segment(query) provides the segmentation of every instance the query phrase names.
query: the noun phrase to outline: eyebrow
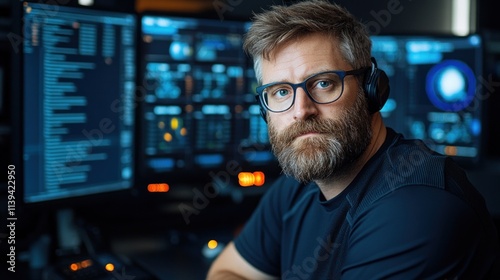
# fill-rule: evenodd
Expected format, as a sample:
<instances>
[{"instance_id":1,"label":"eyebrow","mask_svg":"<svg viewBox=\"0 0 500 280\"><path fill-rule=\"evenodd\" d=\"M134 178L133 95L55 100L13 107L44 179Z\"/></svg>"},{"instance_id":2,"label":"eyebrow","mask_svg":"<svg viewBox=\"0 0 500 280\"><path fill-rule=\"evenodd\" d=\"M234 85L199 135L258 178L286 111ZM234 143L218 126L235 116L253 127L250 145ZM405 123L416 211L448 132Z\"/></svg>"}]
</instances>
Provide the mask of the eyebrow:
<instances>
[{"instance_id":1,"label":"eyebrow","mask_svg":"<svg viewBox=\"0 0 500 280\"><path fill-rule=\"evenodd\" d=\"M302 76L300 81L299 82L299 83L304 81L309 78L315 75L323 72L336 71L345 71L347 70L334 69L328 68L330 69L325 68L321 68L320 70L313 72L313 73L306 76ZM263 85L278 83L292 83L293 85L293 82L291 82L285 79L282 79L280 80L273 81L266 83L261 84ZM321 70L322 69L324 70Z\"/></svg>"}]
</instances>

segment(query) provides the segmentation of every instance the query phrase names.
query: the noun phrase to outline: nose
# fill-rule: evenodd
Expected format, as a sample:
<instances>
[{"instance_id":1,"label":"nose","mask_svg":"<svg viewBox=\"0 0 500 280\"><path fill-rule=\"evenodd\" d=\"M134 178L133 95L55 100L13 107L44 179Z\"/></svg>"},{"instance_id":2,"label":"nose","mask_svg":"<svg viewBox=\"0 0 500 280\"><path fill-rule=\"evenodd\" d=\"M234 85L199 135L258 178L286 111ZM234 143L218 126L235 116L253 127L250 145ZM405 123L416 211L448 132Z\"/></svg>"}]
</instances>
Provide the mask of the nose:
<instances>
[{"instance_id":1,"label":"nose","mask_svg":"<svg viewBox=\"0 0 500 280\"><path fill-rule=\"evenodd\" d=\"M307 119L312 116L317 115L318 111L316 105L314 101L310 99L308 95L302 87L298 87L295 94L295 99L293 107L293 116L295 120L302 120Z\"/></svg>"}]
</instances>

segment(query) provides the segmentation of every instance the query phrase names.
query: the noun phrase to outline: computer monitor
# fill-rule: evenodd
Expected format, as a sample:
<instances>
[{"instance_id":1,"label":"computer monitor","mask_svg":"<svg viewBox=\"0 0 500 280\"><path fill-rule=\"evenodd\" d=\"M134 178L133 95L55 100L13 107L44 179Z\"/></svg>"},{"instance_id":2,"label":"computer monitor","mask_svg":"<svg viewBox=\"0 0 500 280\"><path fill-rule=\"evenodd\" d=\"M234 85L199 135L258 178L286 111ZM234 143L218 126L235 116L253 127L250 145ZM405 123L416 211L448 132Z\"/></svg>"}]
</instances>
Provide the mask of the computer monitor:
<instances>
[{"instance_id":1,"label":"computer monitor","mask_svg":"<svg viewBox=\"0 0 500 280\"><path fill-rule=\"evenodd\" d=\"M187 16L146 13L142 15L141 25L139 87L143 88L143 96L139 116L140 121L139 158L140 177L145 179L143 184L158 182L168 183L172 192L184 185L196 186L215 179L219 184L215 187L223 188L230 186L264 186L271 180L263 181L279 173L276 161L269 146L266 124L260 114L260 110L255 98L256 81L251 60L242 50L243 36L251 23L243 21L234 21Z\"/></svg>"},{"instance_id":2,"label":"computer monitor","mask_svg":"<svg viewBox=\"0 0 500 280\"><path fill-rule=\"evenodd\" d=\"M409 138L416 138L424 140L430 148L436 151L453 157L465 165L477 163L480 158L483 132L482 102L484 98L483 92L484 87L481 83L483 68L483 45L482 38L478 35L472 35L463 37L449 36L399 36L372 36L372 54L377 59L379 68L383 69L388 75L390 80L391 92L389 99L381 111L387 125L396 129Z\"/></svg>"},{"instance_id":3,"label":"computer monitor","mask_svg":"<svg viewBox=\"0 0 500 280\"><path fill-rule=\"evenodd\" d=\"M134 132L135 128L134 99L136 72L136 15L129 13L121 13L78 7L24 2L22 9L22 62L20 110L21 120L21 136L22 171L24 203L35 203L73 198L94 194L129 189L133 186L134 174Z\"/></svg>"}]
</instances>

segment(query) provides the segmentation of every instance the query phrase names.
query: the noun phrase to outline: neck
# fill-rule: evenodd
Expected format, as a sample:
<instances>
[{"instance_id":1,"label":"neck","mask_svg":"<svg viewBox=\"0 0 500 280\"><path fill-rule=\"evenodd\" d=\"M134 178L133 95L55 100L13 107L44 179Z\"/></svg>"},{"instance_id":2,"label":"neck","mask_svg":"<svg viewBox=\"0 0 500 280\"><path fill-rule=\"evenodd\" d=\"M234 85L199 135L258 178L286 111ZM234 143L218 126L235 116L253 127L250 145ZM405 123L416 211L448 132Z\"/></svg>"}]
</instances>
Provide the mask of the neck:
<instances>
[{"instance_id":1,"label":"neck","mask_svg":"<svg viewBox=\"0 0 500 280\"><path fill-rule=\"evenodd\" d=\"M335 197L343 191L355 178L371 157L377 152L384 142L387 134L386 128L382 120L380 113L374 113L372 120L372 138L369 145L363 154L352 164L348 170L341 175L328 179L315 181L327 201Z\"/></svg>"}]
</instances>

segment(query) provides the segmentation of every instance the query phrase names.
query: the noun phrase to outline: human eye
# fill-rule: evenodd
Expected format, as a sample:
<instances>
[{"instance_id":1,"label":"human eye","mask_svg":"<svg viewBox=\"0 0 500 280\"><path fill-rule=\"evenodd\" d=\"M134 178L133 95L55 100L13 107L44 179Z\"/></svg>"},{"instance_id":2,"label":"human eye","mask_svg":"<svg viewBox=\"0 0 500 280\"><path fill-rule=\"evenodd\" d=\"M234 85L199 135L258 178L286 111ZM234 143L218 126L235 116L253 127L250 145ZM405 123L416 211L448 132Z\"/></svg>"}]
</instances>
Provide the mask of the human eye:
<instances>
[{"instance_id":1,"label":"human eye","mask_svg":"<svg viewBox=\"0 0 500 280\"><path fill-rule=\"evenodd\" d=\"M281 100L285 99L289 96L290 96L291 91L289 87L285 84L277 84L266 88L266 92L268 96L268 98L270 98L274 100Z\"/></svg>"},{"instance_id":2,"label":"human eye","mask_svg":"<svg viewBox=\"0 0 500 280\"><path fill-rule=\"evenodd\" d=\"M321 80L317 82L316 85L317 88L325 89L331 86L332 85L332 81L328 80Z\"/></svg>"},{"instance_id":3,"label":"human eye","mask_svg":"<svg viewBox=\"0 0 500 280\"><path fill-rule=\"evenodd\" d=\"M321 74L312 78L308 81L308 88L310 92L314 92L318 91L323 92L327 92L336 90L339 87L341 87L341 83L340 79L337 74L331 73L327 73L325 74Z\"/></svg>"},{"instance_id":4,"label":"human eye","mask_svg":"<svg viewBox=\"0 0 500 280\"><path fill-rule=\"evenodd\" d=\"M277 98L280 98L285 97L289 94L289 90L287 89L277 89L279 90L275 91L274 96L275 94Z\"/></svg>"}]
</instances>

